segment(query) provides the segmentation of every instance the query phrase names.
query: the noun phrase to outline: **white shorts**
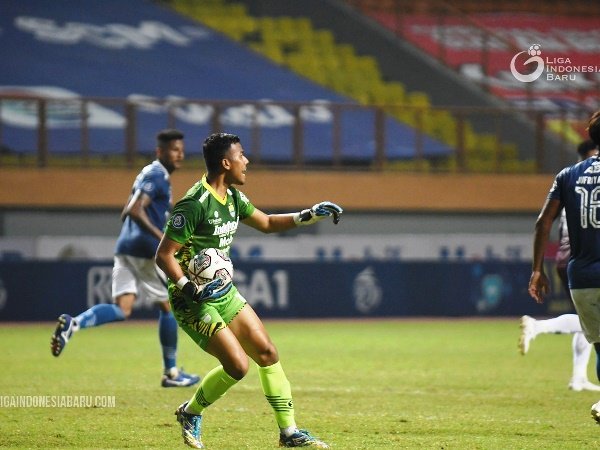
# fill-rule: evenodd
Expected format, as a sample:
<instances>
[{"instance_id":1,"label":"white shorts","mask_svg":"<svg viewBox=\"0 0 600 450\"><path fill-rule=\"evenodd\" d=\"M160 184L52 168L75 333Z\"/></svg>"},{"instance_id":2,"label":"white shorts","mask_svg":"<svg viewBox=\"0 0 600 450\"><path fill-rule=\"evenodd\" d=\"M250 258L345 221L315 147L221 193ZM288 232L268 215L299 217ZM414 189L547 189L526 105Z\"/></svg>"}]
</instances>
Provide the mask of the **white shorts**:
<instances>
[{"instance_id":1,"label":"white shorts","mask_svg":"<svg viewBox=\"0 0 600 450\"><path fill-rule=\"evenodd\" d=\"M589 288L587 289L572 289L570 290L575 307L580 320L583 332L589 343L596 343L600 342L600 288Z\"/></svg>"},{"instance_id":2,"label":"white shorts","mask_svg":"<svg viewBox=\"0 0 600 450\"><path fill-rule=\"evenodd\" d=\"M144 303L151 304L157 301L168 301L167 277L157 265L153 259L140 258L127 255L115 255L112 276L112 296L113 300L124 294L135 294L137 298Z\"/></svg>"}]
</instances>

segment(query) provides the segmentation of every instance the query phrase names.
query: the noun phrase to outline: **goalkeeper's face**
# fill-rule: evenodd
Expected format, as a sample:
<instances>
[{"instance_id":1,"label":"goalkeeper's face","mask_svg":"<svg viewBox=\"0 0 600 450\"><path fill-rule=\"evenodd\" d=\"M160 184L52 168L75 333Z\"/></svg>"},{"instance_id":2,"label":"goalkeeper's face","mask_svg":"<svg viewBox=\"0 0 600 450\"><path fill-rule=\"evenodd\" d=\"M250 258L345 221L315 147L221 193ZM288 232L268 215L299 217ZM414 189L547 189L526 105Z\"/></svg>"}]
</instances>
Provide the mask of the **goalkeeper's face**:
<instances>
[{"instance_id":1,"label":"goalkeeper's face","mask_svg":"<svg viewBox=\"0 0 600 450\"><path fill-rule=\"evenodd\" d=\"M223 164L226 170L226 182L231 185L232 184L242 185L245 183L247 166L249 164L249 160L245 157L243 148L239 142L231 145L230 149L225 153L225 157L223 160Z\"/></svg>"}]
</instances>

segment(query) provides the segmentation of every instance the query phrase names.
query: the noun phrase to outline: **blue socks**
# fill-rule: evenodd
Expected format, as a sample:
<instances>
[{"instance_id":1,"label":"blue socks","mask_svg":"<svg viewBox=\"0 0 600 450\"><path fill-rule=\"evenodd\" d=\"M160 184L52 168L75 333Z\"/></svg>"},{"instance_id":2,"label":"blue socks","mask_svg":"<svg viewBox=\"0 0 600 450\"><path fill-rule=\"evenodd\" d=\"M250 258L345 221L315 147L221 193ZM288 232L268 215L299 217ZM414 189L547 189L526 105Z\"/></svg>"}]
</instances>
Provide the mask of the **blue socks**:
<instances>
[{"instance_id":1,"label":"blue socks","mask_svg":"<svg viewBox=\"0 0 600 450\"><path fill-rule=\"evenodd\" d=\"M164 366L165 370L176 367L176 357L178 334L178 326L176 320L171 312L166 313L160 310L159 315L159 338L162 349Z\"/></svg>"},{"instance_id":2,"label":"blue socks","mask_svg":"<svg viewBox=\"0 0 600 450\"><path fill-rule=\"evenodd\" d=\"M107 323L125 320L125 316L120 307L114 304L98 304L78 315L75 319L80 328L85 328L97 326Z\"/></svg>"}]
</instances>

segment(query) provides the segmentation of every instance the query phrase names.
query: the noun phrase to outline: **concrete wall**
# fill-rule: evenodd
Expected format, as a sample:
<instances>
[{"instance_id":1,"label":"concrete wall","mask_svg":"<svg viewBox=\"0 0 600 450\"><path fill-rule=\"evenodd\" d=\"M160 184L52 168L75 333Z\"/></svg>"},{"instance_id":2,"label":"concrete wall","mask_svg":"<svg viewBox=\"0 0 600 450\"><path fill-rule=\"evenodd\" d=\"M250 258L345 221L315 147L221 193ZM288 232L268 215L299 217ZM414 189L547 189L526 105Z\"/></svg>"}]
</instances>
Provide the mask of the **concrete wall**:
<instances>
[{"instance_id":1,"label":"concrete wall","mask_svg":"<svg viewBox=\"0 0 600 450\"><path fill-rule=\"evenodd\" d=\"M358 234L421 233L531 233L534 222L552 181L550 175L468 175L355 172L299 172L254 170L250 167L246 184L242 189L256 206L268 212L287 212L310 206L321 200L336 201L347 211L340 227L320 226L302 228L288 234L307 233L320 234L335 233ZM119 215L138 170L60 169L19 169L1 168L0 173L0 236L81 235L116 236L120 228ZM179 198L201 175L200 169L174 172L172 180L175 200ZM253 231L241 226L239 236L251 236Z\"/></svg>"},{"instance_id":2,"label":"concrete wall","mask_svg":"<svg viewBox=\"0 0 600 450\"><path fill-rule=\"evenodd\" d=\"M299 208L327 199L344 205L349 211L372 212L398 212L407 211L436 212L530 212L539 210L553 179L552 175L524 175L506 174L502 175L414 174L394 172L271 171L261 170L253 171L250 165L247 181L242 189L259 208L270 210L284 210ZM138 170L97 169L17 169L3 168L0 174L0 208L35 209L122 209ZM202 174L198 169L177 171L172 178L174 199L178 199Z\"/></svg>"}]
</instances>

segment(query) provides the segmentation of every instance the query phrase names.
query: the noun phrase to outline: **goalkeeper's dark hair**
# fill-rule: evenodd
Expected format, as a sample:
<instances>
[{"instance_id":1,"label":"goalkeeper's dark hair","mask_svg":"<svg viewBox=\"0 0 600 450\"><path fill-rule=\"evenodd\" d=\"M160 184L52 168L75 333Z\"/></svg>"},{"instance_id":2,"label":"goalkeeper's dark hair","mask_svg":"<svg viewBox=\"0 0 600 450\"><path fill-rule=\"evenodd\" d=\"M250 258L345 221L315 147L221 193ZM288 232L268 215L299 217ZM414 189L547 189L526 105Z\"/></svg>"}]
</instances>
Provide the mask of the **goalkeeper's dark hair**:
<instances>
[{"instance_id":1,"label":"goalkeeper's dark hair","mask_svg":"<svg viewBox=\"0 0 600 450\"><path fill-rule=\"evenodd\" d=\"M176 129L164 129L157 134L156 138L157 142L157 146L163 149L167 149L171 141L176 140L180 140L184 138L184 134L180 131Z\"/></svg>"},{"instance_id":2,"label":"goalkeeper's dark hair","mask_svg":"<svg viewBox=\"0 0 600 450\"><path fill-rule=\"evenodd\" d=\"M226 133L214 133L205 139L203 146L203 153L205 162L208 172L213 173L219 172L222 160L225 158L225 154L230 148L232 144L240 143L240 139L237 135Z\"/></svg>"}]
</instances>

